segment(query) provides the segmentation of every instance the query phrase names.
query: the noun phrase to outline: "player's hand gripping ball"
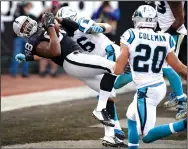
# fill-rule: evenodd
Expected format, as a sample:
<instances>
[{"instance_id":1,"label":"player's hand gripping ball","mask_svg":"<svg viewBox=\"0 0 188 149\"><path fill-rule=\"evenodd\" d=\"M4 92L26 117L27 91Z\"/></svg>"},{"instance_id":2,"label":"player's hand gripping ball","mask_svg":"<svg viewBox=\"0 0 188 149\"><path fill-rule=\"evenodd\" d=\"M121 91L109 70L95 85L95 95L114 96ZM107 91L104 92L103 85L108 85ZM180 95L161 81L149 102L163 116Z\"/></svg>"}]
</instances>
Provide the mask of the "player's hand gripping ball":
<instances>
[{"instance_id":1,"label":"player's hand gripping ball","mask_svg":"<svg viewBox=\"0 0 188 149\"><path fill-rule=\"evenodd\" d=\"M48 22L47 21L51 16L52 18L53 19L48 21L51 21L51 26L54 26L55 30L57 34L59 33L60 25L61 24L57 24L59 23L55 20L55 18L51 12L50 15L48 11L48 15L47 13L44 13L42 16L41 22L43 27L47 29L49 26L50 28L50 23L48 27L46 27L46 23L44 22Z\"/></svg>"},{"instance_id":2,"label":"player's hand gripping ball","mask_svg":"<svg viewBox=\"0 0 188 149\"><path fill-rule=\"evenodd\" d=\"M44 23L43 21L45 27L47 28L51 27L55 25L55 17L51 12L48 12L44 13L44 17L43 15L44 19Z\"/></svg>"}]
</instances>

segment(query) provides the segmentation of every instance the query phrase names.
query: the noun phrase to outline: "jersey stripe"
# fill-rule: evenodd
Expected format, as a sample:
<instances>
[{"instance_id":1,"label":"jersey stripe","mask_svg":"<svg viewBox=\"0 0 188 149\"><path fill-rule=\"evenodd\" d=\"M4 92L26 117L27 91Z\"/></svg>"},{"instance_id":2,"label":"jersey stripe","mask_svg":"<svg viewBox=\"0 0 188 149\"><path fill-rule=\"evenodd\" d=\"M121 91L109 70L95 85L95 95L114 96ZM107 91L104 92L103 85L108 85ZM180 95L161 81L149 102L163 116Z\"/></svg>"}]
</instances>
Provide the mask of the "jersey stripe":
<instances>
[{"instance_id":1,"label":"jersey stripe","mask_svg":"<svg viewBox=\"0 0 188 149\"><path fill-rule=\"evenodd\" d=\"M130 36L127 42L130 44L132 43L135 38L135 36L132 30L128 30L130 34Z\"/></svg>"},{"instance_id":2,"label":"jersey stripe","mask_svg":"<svg viewBox=\"0 0 188 149\"><path fill-rule=\"evenodd\" d=\"M85 28L80 25L81 21L85 18L81 18L78 20L79 30L83 32L84 32Z\"/></svg>"},{"instance_id":3,"label":"jersey stripe","mask_svg":"<svg viewBox=\"0 0 188 149\"><path fill-rule=\"evenodd\" d=\"M172 36L170 36L169 40L170 44L170 48L173 48L175 45L174 41Z\"/></svg>"}]
</instances>

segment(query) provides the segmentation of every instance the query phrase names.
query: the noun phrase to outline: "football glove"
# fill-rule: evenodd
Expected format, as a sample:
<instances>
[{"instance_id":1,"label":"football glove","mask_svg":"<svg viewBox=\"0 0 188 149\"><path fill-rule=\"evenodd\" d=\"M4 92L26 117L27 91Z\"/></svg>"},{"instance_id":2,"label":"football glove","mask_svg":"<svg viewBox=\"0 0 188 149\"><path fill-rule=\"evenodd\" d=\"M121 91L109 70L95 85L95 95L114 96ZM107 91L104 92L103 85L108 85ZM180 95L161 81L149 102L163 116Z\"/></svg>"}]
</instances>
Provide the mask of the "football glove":
<instances>
[{"instance_id":1,"label":"football glove","mask_svg":"<svg viewBox=\"0 0 188 149\"><path fill-rule=\"evenodd\" d=\"M16 55L15 58L17 62L22 63L26 61L26 56L24 54L20 53Z\"/></svg>"},{"instance_id":2,"label":"football glove","mask_svg":"<svg viewBox=\"0 0 188 149\"><path fill-rule=\"evenodd\" d=\"M47 28L51 27L55 25L55 17L52 13L48 12L44 13L44 22L43 23L45 24L43 24L46 29L49 29Z\"/></svg>"}]
</instances>

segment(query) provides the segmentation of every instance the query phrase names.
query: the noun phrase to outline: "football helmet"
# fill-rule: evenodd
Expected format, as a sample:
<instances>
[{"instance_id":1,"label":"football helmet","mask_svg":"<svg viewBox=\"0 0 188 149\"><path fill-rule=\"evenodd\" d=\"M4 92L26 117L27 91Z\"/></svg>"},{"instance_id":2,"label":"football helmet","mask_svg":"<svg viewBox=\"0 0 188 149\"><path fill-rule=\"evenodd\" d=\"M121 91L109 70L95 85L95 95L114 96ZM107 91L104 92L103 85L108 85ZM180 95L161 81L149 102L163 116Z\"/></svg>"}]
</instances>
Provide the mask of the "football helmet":
<instances>
[{"instance_id":1,"label":"football helmet","mask_svg":"<svg viewBox=\"0 0 188 149\"><path fill-rule=\"evenodd\" d=\"M135 28L151 28L155 29L157 26L157 13L155 9L151 6L147 5L143 5L139 7L134 13L132 17L132 20L134 24Z\"/></svg>"},{"instance_id":2,"label":"football helmet","mask_svg":"<svg viewBox=\"0 0 188 149\"><path fill-rule=\"evenodd\" d=\"M73 9L69 7L64 7L60 8L56 14L56 17L65 18L71 19L72 21L76 21L77 17L77 12Z\"/></svg>"},{"instance_id":3,"label":"football helmet","mask_svg":"<svg viewBox=\"0 0 188 149\"><path fill-rule=\"evenodd\" d=\"M13 23L13 29L17 36L23 37L27 38L34 34L37 30L37 23L36 21L32 19L27 16L20 16L16 18Z\"/></svg>"}]
</instances>

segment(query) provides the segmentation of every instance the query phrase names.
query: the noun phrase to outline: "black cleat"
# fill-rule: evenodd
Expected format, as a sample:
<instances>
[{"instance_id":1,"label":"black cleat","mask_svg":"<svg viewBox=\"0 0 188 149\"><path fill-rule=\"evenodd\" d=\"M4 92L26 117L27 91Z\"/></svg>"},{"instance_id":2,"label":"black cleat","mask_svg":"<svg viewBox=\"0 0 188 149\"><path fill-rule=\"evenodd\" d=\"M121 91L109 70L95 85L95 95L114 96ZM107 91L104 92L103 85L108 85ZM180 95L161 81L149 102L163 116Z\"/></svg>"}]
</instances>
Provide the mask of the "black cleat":
<instances>
[{"instance_id":1,"label":"black cleat","mask_svg":"<svg viewBox=\"0 0 188 149\"><path fill-rule=\"evenodd\" d=\"M104 136L102 143L103 146L107 147L111 147L124 148L128 148L128 145L124 144L124 142L123 141L118 139L117 137L113 136L112 137Z\"/></svg>"},{"instance_id":2,"label":"black cleat","mask_svg":"<svg viewBox=\"0 0 188 149\"><path fill-rule=\"evenodd\" d=\"M93 112L92 116L96 119L100 121L102 124L110 127L114 127L115 126L114 122L110 119L110 116L106 110L106 109L101 110L103 111L96 111L96 108Z\"/></svg>"}]
</instances>

